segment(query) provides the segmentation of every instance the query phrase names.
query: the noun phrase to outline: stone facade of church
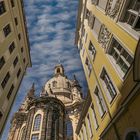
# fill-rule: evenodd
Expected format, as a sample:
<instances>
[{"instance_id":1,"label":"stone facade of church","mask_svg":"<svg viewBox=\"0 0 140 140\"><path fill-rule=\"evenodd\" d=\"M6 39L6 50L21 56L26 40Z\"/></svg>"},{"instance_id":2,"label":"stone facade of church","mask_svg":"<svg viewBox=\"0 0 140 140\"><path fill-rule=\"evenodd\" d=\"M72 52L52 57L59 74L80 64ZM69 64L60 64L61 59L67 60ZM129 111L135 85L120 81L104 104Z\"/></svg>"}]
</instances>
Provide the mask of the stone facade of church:
<instances>
[{"instance_id":1,"label":"stone facade of church","mask_svg":"<svg viewBox=\"0 0 140 140\"><path fill-rule=\"evenodd\" d=\"M63 66L60 64L55 67L54 75L43 87L39 97L38 98L35 94L35 90L34 83L32 86L19 109L14 115L11 122L11 126L8 138L8 140L76 140L76 136L74 132L75 132L79 118L82 107L83 101L82 97L81 88L75 76L73 80L69 80L65 74L64 75L64 70Z\"/></svg>"}]
</instances>

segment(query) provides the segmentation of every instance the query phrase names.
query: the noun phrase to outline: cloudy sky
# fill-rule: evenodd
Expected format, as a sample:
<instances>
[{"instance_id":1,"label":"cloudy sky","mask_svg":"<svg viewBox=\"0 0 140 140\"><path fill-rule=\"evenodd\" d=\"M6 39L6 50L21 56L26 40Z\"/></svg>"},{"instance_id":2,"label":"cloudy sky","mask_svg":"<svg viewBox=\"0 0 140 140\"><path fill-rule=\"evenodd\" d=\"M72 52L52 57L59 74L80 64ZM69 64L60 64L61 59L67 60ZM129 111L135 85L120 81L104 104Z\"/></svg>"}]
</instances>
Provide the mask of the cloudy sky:
<instances>
[{"instance_id":1,"label":"cloudy sky","mask_svg":"<svg viewBox=\"0 0 140 140\"><path fill-rule=\"evenodd\" d=\"M86 86L87 86L79 54L76 46L74 46L75 31L76 21L76 17L78 5L78 0L24 0L25 9L30 43L31 52L32 68L28 68L26 75L24 78L17 96L14 104L3 135L2 140L7 140L7 133L9 130L11 117L17 110L19 106L22 102L27 92L31 86L33 82L35 82L36 94L39 94L41 88L49 78L51 78L53 74L54 67L58 62L59 58L65 69L65 72L68 78L72 79L74 74L75 74L80 83L83 88L83 92L86 93L87 89Z\"/></svg>"}]
</instances>

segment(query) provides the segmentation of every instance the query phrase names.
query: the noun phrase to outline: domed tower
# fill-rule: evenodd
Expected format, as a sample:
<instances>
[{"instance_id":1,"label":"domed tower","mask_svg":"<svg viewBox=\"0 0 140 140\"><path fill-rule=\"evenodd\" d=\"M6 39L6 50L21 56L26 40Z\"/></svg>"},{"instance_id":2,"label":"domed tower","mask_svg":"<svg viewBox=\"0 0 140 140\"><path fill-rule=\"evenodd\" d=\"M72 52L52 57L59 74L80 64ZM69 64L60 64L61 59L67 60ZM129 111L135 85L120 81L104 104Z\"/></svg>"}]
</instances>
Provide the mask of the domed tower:
<instances>
[{"instance_id":1,"label":"domed tower","mask_svg":"<svg viewBox=\"0 0 140 140\"><path fill-rule=\"evenodd\" d=\"M78 122L82 106L83 101L82 97L81 88L75 76L73 80L69 80L66 75L65 75L63 66L60 64L55 66L54 73L53 77L47 81L43 87L39 97L36 97L34 93L35 91L34 84L33 84L20 108L19 108L18 112L16 112L12 120L12 123L9 135L8 140L76 140L75 130Z\"/></svg>"}]
</instances>

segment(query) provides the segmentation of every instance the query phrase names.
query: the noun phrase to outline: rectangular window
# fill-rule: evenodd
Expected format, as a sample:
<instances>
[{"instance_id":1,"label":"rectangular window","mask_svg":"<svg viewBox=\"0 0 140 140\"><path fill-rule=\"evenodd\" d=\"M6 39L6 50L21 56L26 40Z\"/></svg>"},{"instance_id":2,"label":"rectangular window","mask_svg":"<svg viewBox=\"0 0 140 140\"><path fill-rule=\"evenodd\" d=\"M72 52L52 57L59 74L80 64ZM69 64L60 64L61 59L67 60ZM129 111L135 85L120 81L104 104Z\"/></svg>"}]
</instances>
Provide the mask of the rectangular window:
<instances>
[{"instance_id":1,"label":"rectangular window","mask_svg":"<svg viewBox=\"0 0 140 140\"><path fill-rule=\"evenodd\" d=\"M21 72L21 68L20 67L17 73L17 79L19 77Z\"/></svg>"},{"instance_id":2,"label":"rectangular window","mask_svg":"<svg viewBox=\"0 0 140 140\"><path fill-rule=\"evenodd\" d=\"M9 49L10 55L12 53L15 48L15 44L16 43L12 42L9 47Z\"/></svg>"},{"instance_id":3,"label":"rectangular window","mask_svg":"<svg viewBox=\"0 0 140 140\"><path fill-rule=\"evenodd\" d=\"M133 59L131 55L127 52L128 51L124 49L124 46L123 48L121 44L120 46L120 44L117 40L113 38L112 41L112 42L109 48L108 53L111 57L111 59L114 65L118 71L121 76L121 77L125 77L124 76L127 72L131 65L133 61Z\"/></svg>"},{"instance_id":4,"label":"rectangular window","mask_svg":"<svg viewBox=\"0 0 140 140\"><path fill-rule=\"evenodd\" d=\"M104 10L106 9L106 7L108 0L99 0L98 5L98 6Z\"/></svg>"},{"instance_id":5,"label":"rectangular window","mask_svg":"<svg viewBox=\"0 0 140 140\"><path fill-rule=\"evenodd\" d=\"M92 43L91 41L90 41L88 49L89 53L91 59L94 60L95 58L96 52L95 48Z\"/></svg>"},{"instance_id":6,"label":"rectangular window","mask_svg":"<svg viewBox=\"0 0 140 140\"><path fill-rule=\"evenodd\" d=\"M22 46L21 51L23 54L23 48Z\"/></svg>"},{"instance_id":7,"label":"rectangular window","mask_svg":"<svg viewBox=\"0 0 140 140\"><path fill-rule=\"evenodd\" d=\"M7 83L10 78L10 73L8 72L3 80L1 84L2 88L4 89Z\"/></svg>"},{"instance_id":8,"label":"rectangular window","mask_svg":"<svg viewBox=\"0 0 140 140\"><path fill-rule=\"evenodd\" d=\"M140 11L139 13L140 9L140 0L132 0L134 1L130 0L126 3L126 8L124 9L126 9L124 13L124 18L123 16L124 20L123 18L124 22L125 22L129 25L134 29L136 30L140 30Z\"/></svg>"},{"instance_id":9,"label":"rectangular window","mask_svg":"<svg viewBox=\"0 0 140 140\"><path fill-rule=\"evenodd\" d=\"M11 28L9 23L8 25L6 25L3 29L3 30L5 37L9 35L11 31Z\"/></svg>"},{"instance_id":10,"label":"rectangular window","mask_svg":"<svg viewBox=\"0 0 140 140\"><path fill-rule=\"evenodd\" d=\"M89 114L88 114L87 118L88 122L87 120L88 124L87 122L89 133L89 134L90 139L93 135L91 124L90 117L89 119Z\"/></svg>"},{"instance_id":11,"label":"rectangular window","mask_svg":"<svg viewBox=\"0 0 140 140\"><path fill-rule=\"evenodd\" d=\"M0 58L0 68L1 70L4 65L5 63L5 60L3 56Z\"/></svg>"},{"instance_id":12,"label":"rectangular window","mask_svg":"<svg viewBox=\"0 0 140 140\"><path fill-rule=\"evenodd\" d=\"M21 40L21 34L19 32L18 37L18 39Z\"/></svg>"},{"instance_id":13,"label":"rectangular window","mask_svg":"<svg viewBox=\"0 0 140 140\"><path fill-rule=\"evenodd\" d=\"M14 89L14 86L13 83L7 95L7 99L9 100Z\"/></svg>"},{"instance_id":14,"label":"rectangular window","mask_svg":"<svg viewBox=\"0 0 140 140\"><path fill-rule=\"evenodd\" d=\"M86 58L85 65L86 63L86 67L88 74L89 77L90 75L92 70L92 66L88 58Z\"/></svg>"},{"instance_id":15,"label":"rectangular window","mask_svg":"<svg viewBox=\"0 0 140 140\"><path fill-rule=\"evenodd\" d=\"M24 57L23 61L25 64L26 61Z\"/></svg>"},{"instance_id":16,"label":"rectangular window","mask_svg":"<svg viewBox=\"0 0 140 140\"><path fill-rule=\"evenodd\" d=\"M0 122L3 116L2 112L0 110Z\"/></svg>"},{"instance_id":17,"label":"rectangular window","mask_svg":"<svg viewBox=\"0 0 140 140\"><path fill-rule=\"evenodd\" d=\"M91 0L92 4L95 4L96 5L98 1L99 0Z\"/></svg>"},{"instance_id":18,"label":"rectangular window","mask_svg":"<svg viewBox=\"0 0 140 140\"><path fill-rule=\"evenodd\" d=\"M39 140L39 134L33 134L31 140Z\"/></svg>"},{"instance_id":19,"label":"rectangular window","mask_svg":"<svg viewBox=\"0 0 140 140\"><path fill-rule=\"evenodd\" d=\"M96 18L95 19L93 27L93 32L96 38L98 38L99 32L100 34L101 25L102 25L100 21Z\"/></svg>"},{"instance_id":20,"label":"rectangular window","mask_svg":"<svg viewBox=\"0 0 140 140\"><path fill-rule=\"evenodd\" d=\"M18 21L16 16L14 19L15 21L15 25L18 25Z\"/></svg>"},{"instance_id":21,"label":"rectangular window","mask_svg":"<svg viewBox=\"0 0 140 140\"><path fill-rule=\"evenodd\" d=\"M96 86L94 93L95 94L95 98L98 108L99 112L101 116L102 117L106 111L106 109L105 105L104 100L100 92L99 91L98 87Z\"/></svg>"},{"instance_id":22,"label":"rectangular window","mask_svg":"<svg viewBox=\"0 0 140 140\"><path fill-rule=\"evenodd\" d=\"M14 7L15 5L14 0L11 0L11 6Z\"/></svg>"},{"instance_id":23,"label":"rectangular window","mask_svg":"<svg viewBox=\"0 0 140 140\"><path fill-rule=\"evenodd\" d=\"M6 11L4 1L0 1L0 15L1 15Z\"/></svg>"},{"instance_id":24,"label":"rectangular window","mask_svg":"<svg viewBox=\"0 0 140 140\"><path fill-rule=\"evenodd\" d=\"M92 117L94 124L95 129L97 129L99 127L96 115L93 104L91 105Z\"/></svg>"},{"instance_id":25,"label":"rectangular window","mask_svg":"<svg viewBox=\"0 0 140 140\"><path fill-rule=\"evenodd\" d=\"M13 63L14 68L17 64L18 62L18 57L16 57Z\"/></svg>"},{"instance_id":26,"label":"rectangular window","mask_svg":"<svg viewBox=\"0 0 140 140\"><path fill-rule=\"evenodd\" d=\"M110 78L105 69L104 67L103 69L100 76L103 82L104 87L106 91L106 95L110 103L113 99L114 99L117 94L116 90Z\"/></svg>"}]
</instances>

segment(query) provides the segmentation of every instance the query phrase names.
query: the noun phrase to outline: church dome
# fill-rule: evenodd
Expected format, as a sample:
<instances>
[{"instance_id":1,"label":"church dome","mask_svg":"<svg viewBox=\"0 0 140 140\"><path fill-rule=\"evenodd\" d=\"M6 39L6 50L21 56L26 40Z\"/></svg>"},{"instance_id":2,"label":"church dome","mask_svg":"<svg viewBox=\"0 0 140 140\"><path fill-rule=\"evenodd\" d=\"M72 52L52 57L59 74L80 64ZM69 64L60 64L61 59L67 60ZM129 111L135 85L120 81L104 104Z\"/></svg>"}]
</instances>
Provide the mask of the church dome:
<instances>
[{"instance_id":1,"label":"church dome","mask_svg":"<svg viewBox=\"0 0 140 140\"><path fill-rule=\"evenodd\" d=\"M46 83L44 88L47 94L48 92L49 96L54 96L58 98L64 102L62 103L68 104L72 102L72 98L71 89L72 81L67 78L67 76L65 76L64 71L64 69L62 65L60 64L56 66L55 69L54 75L53 78L52 78Z\"/></svg>"}]
</instances>

